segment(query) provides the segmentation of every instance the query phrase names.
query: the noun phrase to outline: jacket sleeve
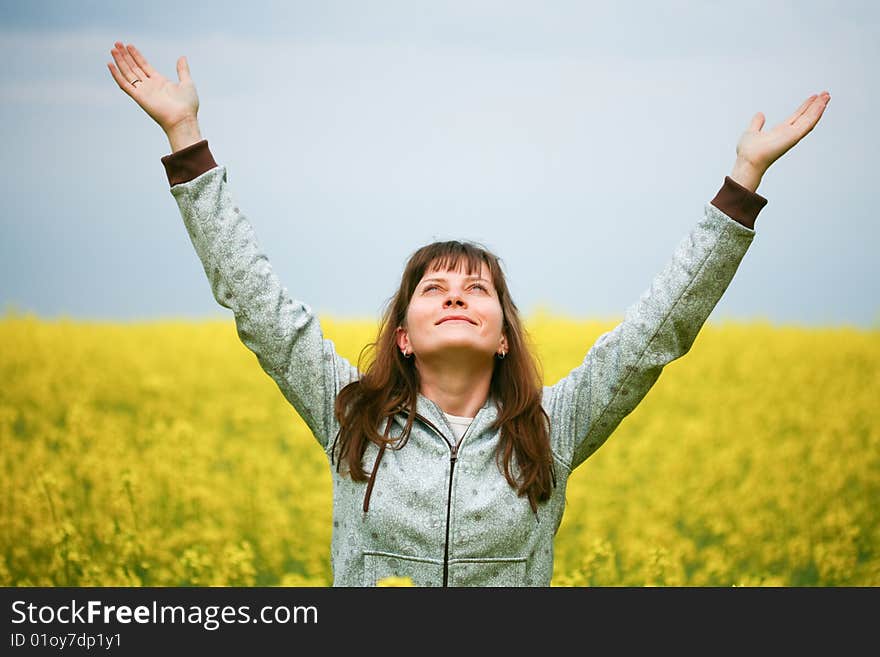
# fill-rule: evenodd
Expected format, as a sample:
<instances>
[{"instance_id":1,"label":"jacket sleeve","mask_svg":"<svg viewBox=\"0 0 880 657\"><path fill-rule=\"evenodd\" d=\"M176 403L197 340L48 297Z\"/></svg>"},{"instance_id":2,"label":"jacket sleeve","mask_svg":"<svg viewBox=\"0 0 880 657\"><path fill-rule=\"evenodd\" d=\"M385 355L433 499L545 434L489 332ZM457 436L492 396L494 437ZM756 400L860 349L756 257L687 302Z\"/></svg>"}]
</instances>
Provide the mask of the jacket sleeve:
<instances>
[{"instance_id":1,"label":"jacket sleeve","mask_svg":"<svg viewBox=\"0 0 880 657\"><path fill-rule=\"evenodd\" d=\"M698 333L731 281L754 236L754 219L767 200L727 179L719 195L704 207L703 216L678 245L671 258L636 302L626 310L623 321L612 330L600 336L589 350L581 364L554 385L544 387L544 404L550 418L552 447L557 456L573 470L599 448L618 425L639 403L658 379L664 366L688 352ZM723 206L729 215L715 205Z\"/></svg>"},{"instance_id":2,"label":"jacket sleeve","mask_svg":"<svg viewBox=\"0 0 880 657\"><path fill-rule=\"evenodd\" d=\"M254 229L238 206L228 185L226 168L215 164L204 141L163 158L171 189L196 252L201 261L214 297L219 304L233 311L238 335L243 344L255 354L261 367L275 382L326 451L335 434L334 401L339 390L358 377L358 370L336 352L332 341L323 337L318 319L308 305L290 297L286 288L281 285L257 239Z\"/></svg>"}]
</instances>

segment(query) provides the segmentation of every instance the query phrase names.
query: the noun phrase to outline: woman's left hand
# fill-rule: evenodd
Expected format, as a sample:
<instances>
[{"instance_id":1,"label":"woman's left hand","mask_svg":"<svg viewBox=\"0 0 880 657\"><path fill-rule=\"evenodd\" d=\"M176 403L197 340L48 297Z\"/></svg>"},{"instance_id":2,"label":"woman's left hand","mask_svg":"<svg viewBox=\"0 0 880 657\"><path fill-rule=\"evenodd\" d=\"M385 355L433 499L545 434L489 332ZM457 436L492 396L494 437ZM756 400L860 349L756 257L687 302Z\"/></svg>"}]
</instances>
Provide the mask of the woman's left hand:
<instances>
[{"instance_id":1,"label":"woman's left hand","mask_svg":"<svg viewBox=\"0 0 880 657\"><path fill-rule=\"evenodd\" d=\"M766 117L760 111L753 117L751 123L740 139L736 148L737 160L753 168L762 174L774 162L796 144L813 129L821 117L830 99L830 94L825 90L821 94L809 96L798 109L783 122L767 132L761 132Z\"/></svg>"}]
</instances>

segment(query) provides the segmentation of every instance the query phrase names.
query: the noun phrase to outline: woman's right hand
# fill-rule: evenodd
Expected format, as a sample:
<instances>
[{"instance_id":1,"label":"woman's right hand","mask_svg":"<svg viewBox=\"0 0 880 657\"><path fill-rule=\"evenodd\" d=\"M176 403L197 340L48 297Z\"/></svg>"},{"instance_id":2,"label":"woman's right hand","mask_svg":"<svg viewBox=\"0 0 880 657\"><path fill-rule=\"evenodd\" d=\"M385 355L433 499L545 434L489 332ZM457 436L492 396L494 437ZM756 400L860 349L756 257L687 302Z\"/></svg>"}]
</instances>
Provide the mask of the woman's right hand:
<instances>
[{"instance_id":1,"label":"woman's right hand","mask_svg":"<svg viewBox=\"0 0 880 657\"><path fill-rule=\"evenodd\" d=\"M110 71L120 88L136 102L147 114L157 122L167 134L186 122L195 122L199 106L199 101L195 86L191 78L186 58L182 55L177 61L177 70L180 83L174 83L152 68L140 52L131 43L127 46L117 41L111 52L117 66L107 63ZM130 82L140 79L135 85Z\"/></svg>"}]
</instances>

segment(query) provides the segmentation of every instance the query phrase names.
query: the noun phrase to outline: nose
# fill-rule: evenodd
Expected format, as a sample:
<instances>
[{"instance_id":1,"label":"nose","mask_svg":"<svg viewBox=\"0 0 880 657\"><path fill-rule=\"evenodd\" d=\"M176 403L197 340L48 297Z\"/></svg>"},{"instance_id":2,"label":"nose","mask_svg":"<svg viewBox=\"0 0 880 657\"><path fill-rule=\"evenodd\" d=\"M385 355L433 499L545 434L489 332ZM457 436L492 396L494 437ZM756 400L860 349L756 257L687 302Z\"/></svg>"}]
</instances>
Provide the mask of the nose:
<instances>
[{"instance_id":1,"label":"nose","mask_svg":"<svg viewBox=\"0 0 880 657\"><path fill-rule=\"evenodd\" d=\"M467 305L458 293L451 292L444 302L444 307L449 307L453 305L463 307Z\"/></svg>"}]
</instances>

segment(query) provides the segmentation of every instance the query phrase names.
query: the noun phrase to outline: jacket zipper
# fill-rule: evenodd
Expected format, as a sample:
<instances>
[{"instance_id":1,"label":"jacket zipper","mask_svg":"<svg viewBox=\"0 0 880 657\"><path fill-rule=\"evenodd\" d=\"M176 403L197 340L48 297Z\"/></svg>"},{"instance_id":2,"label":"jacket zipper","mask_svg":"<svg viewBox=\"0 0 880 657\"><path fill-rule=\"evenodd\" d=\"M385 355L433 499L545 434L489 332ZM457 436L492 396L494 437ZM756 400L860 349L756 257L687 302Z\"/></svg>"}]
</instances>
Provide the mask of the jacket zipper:
<instances>
[{"instance_id":1,"label":"jacket zipper","mask_svg":"<svg viewBox=\"0 0 880 657\"><path fill-rule=\"evenodd\" d=\"M446 522L442 587L448 587L449 537L450 525L452 484L452 481L459 447L476 419L476 416L459 441L453 445L431 421L416 412L416 417L432 428L447 444L451 448L450 463L450 469L449 484L447 498L447 511Z\"/></svg>"},{"instance_id":2,"label":"jacket zipper","mask_svg":"<svg viewBox=\"0 0 880 657\"><path fill-rule=\"evenodd\" d=\"M446 524L444 554L443 575L442 587L448 587L448 570L449 548L450 517L451 511L451 503L452 485L453 477L457 456L458 445L456 444L453 448L450 460L450 473L447 502L447 509Z\"/></svg>"}]
</instances>

